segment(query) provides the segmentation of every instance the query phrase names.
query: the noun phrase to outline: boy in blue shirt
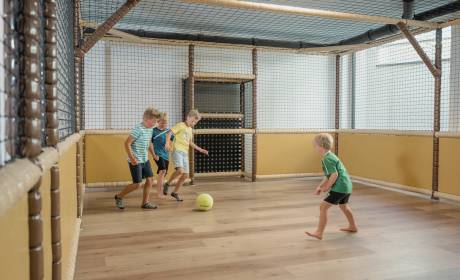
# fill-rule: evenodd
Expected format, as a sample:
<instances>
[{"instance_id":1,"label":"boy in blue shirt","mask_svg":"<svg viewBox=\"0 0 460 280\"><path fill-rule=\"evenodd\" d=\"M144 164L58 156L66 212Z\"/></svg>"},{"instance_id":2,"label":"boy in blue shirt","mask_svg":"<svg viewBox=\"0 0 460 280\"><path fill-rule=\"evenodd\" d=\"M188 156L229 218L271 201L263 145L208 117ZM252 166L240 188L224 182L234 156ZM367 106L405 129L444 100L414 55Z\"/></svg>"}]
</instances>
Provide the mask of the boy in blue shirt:
<instances>
[{"instance_id":1,"label":"boy in blue shirt","mask_svg":"<svg viewBox=\"0 0 460 280\"><path fill-rule=\"evenodd\" d=\"M169 163L169 152L165 148L167 134L171 130L167 129L168 121L168 117L166 113L160 113L159 119L157 125L157 127L153 128L153 133L151 141L154 147L150 146L150 151L152 154L156 164L158 168L157 173L157 196L162 199L166 197L163 193L162 189L168 169ZM174 137L172 134L170 140L172 141Z\"/></svg>"}]
</instances>

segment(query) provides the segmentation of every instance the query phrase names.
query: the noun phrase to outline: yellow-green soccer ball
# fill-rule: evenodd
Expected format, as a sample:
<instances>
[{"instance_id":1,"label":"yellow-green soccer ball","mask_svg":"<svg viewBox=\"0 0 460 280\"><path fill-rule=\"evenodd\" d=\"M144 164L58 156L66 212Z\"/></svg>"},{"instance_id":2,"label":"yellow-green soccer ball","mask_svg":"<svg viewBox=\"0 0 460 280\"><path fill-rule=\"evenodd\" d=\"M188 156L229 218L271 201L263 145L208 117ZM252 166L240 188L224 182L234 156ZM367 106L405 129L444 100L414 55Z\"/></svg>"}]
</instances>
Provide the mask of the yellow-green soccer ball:
<instances>
[{"instance_id":1,"label":"yellow-green soccer ball","mask_svg":"<svg viewBox=\"0 0 460 280\"><path fill-rule=\"evenodd\" d=\"M202 211L207 211L211 209L213 205L213 198L208 194L205 193L198 195L196 199L196 209Z\"/></svg>"}]
</instances>

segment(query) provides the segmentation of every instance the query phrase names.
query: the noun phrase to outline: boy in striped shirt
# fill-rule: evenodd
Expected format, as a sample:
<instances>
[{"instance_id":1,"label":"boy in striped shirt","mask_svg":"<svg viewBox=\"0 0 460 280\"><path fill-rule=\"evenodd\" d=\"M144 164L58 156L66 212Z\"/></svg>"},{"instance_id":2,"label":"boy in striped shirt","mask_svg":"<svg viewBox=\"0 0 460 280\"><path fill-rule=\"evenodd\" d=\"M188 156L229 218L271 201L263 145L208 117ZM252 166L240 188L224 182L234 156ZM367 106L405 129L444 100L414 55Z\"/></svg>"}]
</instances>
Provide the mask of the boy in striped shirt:
<instances>
[{"instance_id":1,"label":"boy in striped shirt","mask_svg":"<svg viewBox=\"0 0 460 280\"><path fill-rule=\"evenodd\" d=\"M119 193L115 195L116 207L120 209L124 209L123 198L129 193L141 187L142 180L146 179L145 183L143 186L143 199L141 208L146 209L155 209L158 207L150 203L149 198L150 191L153 183L153 172L148 157L149 147L152 145L151 140L153 131L152 129L155 125L159 117L159 112L155 109L150 107L145 110L142 123L137 124L132 130L125 142L125 147L128 157L128 163L133 183L127 186Z\"/></svg>"}]
</instances>

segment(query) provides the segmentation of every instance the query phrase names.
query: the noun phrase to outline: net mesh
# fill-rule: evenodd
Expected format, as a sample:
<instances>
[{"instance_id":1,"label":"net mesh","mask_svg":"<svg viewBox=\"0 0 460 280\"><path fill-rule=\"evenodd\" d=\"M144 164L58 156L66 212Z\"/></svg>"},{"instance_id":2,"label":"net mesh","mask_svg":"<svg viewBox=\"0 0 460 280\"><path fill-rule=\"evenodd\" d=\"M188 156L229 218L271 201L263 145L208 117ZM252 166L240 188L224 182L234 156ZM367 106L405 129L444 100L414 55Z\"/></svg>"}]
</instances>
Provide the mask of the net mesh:
<instances>
[{"instance_id":1,"label":"net mesh","mask_svg":"<svg viewBox=\"0 0 460 280\"><path fill-rule=\"evenodd\" d=\"M0 45L0 70L2 74L0 81L0 166L13 159L19 155L19 146L20 142L19 137L19 105L20 101L19 96L19 31L18 27L19 13L19 1L14 0L10 0L0 4L1 14L5 14L4 21L1 21L0 28L1 37L3 41Z\"/></svg>"},{"instance_id":2,"label":"net mesh","mask_svg":"<svg viewBox=\"0 0 460 280\"><path fill-rule=\"evenodd\" d=\"M308 17L290 14L231 8L209 5L189 3L178 0L165 1L159 0L141 1L141 2L117 24L116 28L130 30L139 30L168 33L197 34L216 36L278 40L296 42L302 41L314 44L333 44L382 26L382 24L349 21L315 17ZM403 1L354 1L350 0L344 1L329 0L325 1L301 0L296 1L274 0L262 2L267 3L328 10L333 11L392 17L400 18L403 10ZM122 0L104 0L100 1L82 0L82 14L84 19L91 22L102 23L126 1ZM418 15L443 5L452 4L451 1L414 1L414 13ZM453 13L434 19L438 21L446 21L460 16L454 13L456 7L450 7L444 10Z\"/></svg>"},{"instance_id":3,"label":"net mesh","mask_svg":"<svg viewBox=\"0 0 460 280\"><path fill-rule=\"evenodd\" d=\"M352 113L352 127L358 129L404 130L433 131L434 78L408 41L405 39L355 53L352 59L352 67L356 71L351 73L353 86L352 97L354 106ZM434 63L435 43L435 31L415 36L427 55ZM449 63L448 59L450 44L450 30L446 29L443 41L443 69L442 84L449 84ZM442 95L449 95L448 88L444 86ZM349 77L343 77L343 85L347 86ZM441 110L442 114L446 114L446 110ZM347 116L345 109L342 116ZM349 73L344 73L345 76L350 75ZM343 68L347 66L346 62Z\"/></svg>"},{"instance_id":4,"label":"net mesh","mask_svg":"<svg viewBox=\"0 0 460 280\"><path fill-rule=\"evenodd\" d=\"M460 132L460 46L460 26L453 26L451 30L444 30L443 36L447 37L443 43L443 47L444 57L442 66L443 76L442 84L441 115L441 130L445 132Z\"/></svg>"},{"instance_id":5,"label":"net mesh","mask_svg":"<svg viewBox=\"0 0 460 280\"><path fill-rule=\"evenodd\" d=\"M58 101L59 137L61 141L71 134L75 132L76 125L75 116L75 78L74 55L74 39L73 35L74 29L73 25L74 13L74 3L70 0L61 0L57 2L57 46L58 50L57 55L57 83Z\"/></svg>"}]
</instances>

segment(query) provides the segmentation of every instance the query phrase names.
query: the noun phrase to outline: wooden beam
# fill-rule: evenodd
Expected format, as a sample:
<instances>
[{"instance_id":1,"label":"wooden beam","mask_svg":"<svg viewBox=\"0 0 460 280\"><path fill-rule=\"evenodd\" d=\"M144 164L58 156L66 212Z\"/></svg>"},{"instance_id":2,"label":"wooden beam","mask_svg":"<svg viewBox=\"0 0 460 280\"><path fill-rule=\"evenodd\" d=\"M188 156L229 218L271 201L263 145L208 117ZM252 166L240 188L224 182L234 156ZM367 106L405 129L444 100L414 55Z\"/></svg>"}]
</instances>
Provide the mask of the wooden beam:
<instances>
[{"instance_id":1,"label":"wooden beam","mask_svg":"<svg viewBox=\"0 0 460 280\"><path fill-rule=\"evenodd\" d=\"M406 24L402 22L400 22L396 25L400 28L401 31L411 44L414 48L417 53L428 68L434 77L440 75L440 70L436 67L435 67L430 59L424 51L416 39L410 32L408 29Z\"/></svg>"},{"instance_id":2,"label":"wooden beam","mask_svg":"<svg viewBox=\"0 0 460 280\"><path fill-rule=\"evenodd\" d=\"M104 23L100 25L90 37L83 43L81 47L76 49L76 55L81 58L110 30L113 26L117 23L132 9L142 0L127 0L124 4L107 19Z\"/></svg>"},{"instance_id":3,"label":"wooden beam","mask_svg":"<svg viewBox=\"0 0 460 280\"><path fill-rule=\"evenodd\" d=\"M460 18L458 19L457 19L445 22L445 23L440 24L439 28L444 28L457 25L460 25Z\"/></svg>"},{"instance_id":4,"label":"wooden beam","mask_svg":"<svg viewBox=\"0 0 460 280\"><path fill-rule=\"evenodd\" d=\"M367 22L385 24L392 24L396 25L397 23L403 21L406 25L425 28L437 28L439 24L432 22L422 21L379 16L373 16L361 14L347 13L332 11L306 8L283 5L243 1L233 0L183 0L184 2L210 5L231 8L247 9L267 12L271 12L306 16L310 16L352 21Z\"/></svg>"}]
</instances>

